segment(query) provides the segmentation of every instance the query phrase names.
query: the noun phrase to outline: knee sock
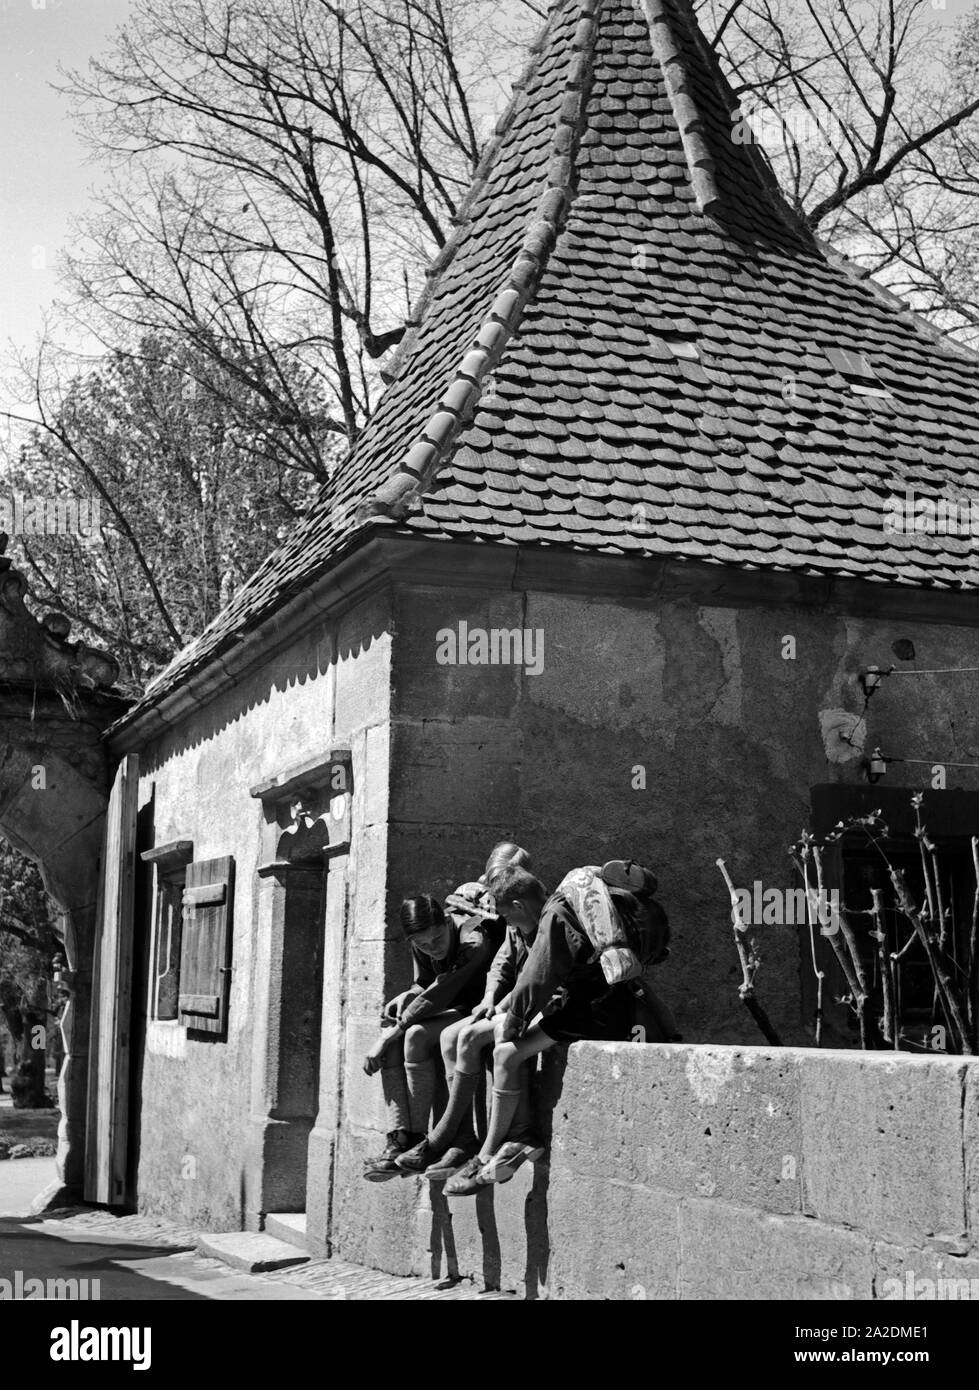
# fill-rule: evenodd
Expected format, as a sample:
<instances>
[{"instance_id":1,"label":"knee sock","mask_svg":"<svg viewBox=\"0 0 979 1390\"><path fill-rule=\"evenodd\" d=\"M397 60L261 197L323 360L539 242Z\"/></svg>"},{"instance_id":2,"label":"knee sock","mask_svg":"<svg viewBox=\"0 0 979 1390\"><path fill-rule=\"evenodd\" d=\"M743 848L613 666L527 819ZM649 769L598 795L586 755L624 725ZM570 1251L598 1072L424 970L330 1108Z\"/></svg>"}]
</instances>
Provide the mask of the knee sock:
<instances>
[{"instance_id":1,"label":"knee sock","mask_svg":"<svg viewBox=\"0 0 979 1390\"><path fill-rule=\"evenodd\" d=\"M472 1102L463 1115L458 1127L454 1142L459 1145L468 1145L474 1143L477 1150L485 1133L486 1114L486 1096L485 1077L481 1071L476 1076L476 1082Z\"/></svg>"},{"instance_id":2,"label":"knee sock","mask_svg":"<svg viewBox=\"0 0 979 1390\"><path fill-rule=\"evenodd\" d=\"M534 1118L530 1090L530 1064L525 1064L520 1067L518 1075L520 1091L519 1100L508 1137L517 1140L524 1140L532 1133Z\"/></svg>"},{"instance_id":3,"label":"knee sock","mask_svg":"<svg viewBox=\"0 0 979 1390\"><path fill-rule=\"evenodd\" d=\"M480 1156L485 1159L491 1158L506 1140L520 1099L520 1089L502 1090L494 1086L490 1122L486 1139L481 1150Z\"/></svg>"},{"instance_id":4,"label":"knee sock","mask_svg":"<svg viewBox=\"0 0 979 1390\"><path fill-rule=\"evenodd\" d=\"M430 1143L437 1147L447 1148L452 1142L466 1117L467 1112L471 1114L472 1104L479 1078L479 1073L467 1073L455 1068L447 1107L439 1122L428 1136Z\"/></svg>"},{"instance_id":5,"label":"knee sock","mask_svg":"<svg viewBox=\"0 0 979 1390\"><path fill-rule=\"evenodd\" d=\"M427 1130L433 1101L435 1085L435 1068L433 1058L429 1058L421 1062L405 1062L409 1108L411 1122L410 1129L413 1134L424 1135Z\"/></svg>"},{"instance_id":6,"label":"knee sock","mask_svg":"<svg viewBox=\"0 0 979 1390\"><path fill-rule=\"evenodd\" d=\"M387 1105L388 1115L388 1132L402 1130L408 1133L411 1129L409 1099L404 1062L399 1058L394 1064L382 1066L380 1073L384 1097Z\"/></svg>"}]
</instances>

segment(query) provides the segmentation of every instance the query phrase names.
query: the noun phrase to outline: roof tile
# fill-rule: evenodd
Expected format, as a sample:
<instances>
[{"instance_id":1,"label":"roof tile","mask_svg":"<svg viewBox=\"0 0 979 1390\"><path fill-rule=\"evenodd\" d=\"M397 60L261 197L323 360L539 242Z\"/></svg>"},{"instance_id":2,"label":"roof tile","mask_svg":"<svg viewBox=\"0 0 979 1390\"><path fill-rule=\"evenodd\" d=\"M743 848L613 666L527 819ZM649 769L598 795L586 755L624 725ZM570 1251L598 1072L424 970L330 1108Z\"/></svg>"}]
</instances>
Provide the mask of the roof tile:
<instances>
[{"instance_id":1,"label":"roof tile","mask_svg":"<svg viewBox=\"0 0 979 1390\"><path fill-rule=\"evenodd\" d=\"M755 151L732 141L729 113L737 103L684 0L602 0L559 0L417 312L419 319L391 362L393 379L356 446L301 522L198 640L182 653L145 698L154 699L299 591L375 526L463 541L554 545L859 578L881 583L957 587L977 581L969 539L883 531L885 503L906 490L979 494L979 361L927 328L817 243L780 198ZM867 355L891 398L860 396L839 376L823 348L841 346ZM676 357L662 337L675 332L696 345L700 358ZM713 162L713 181L690 155L697 147ZM405 507L412 489L422 497L421 511ZM648 524L629 525L635 506ZM474 419L465 414L478 390Z\"/></svg>"}]
</instances>

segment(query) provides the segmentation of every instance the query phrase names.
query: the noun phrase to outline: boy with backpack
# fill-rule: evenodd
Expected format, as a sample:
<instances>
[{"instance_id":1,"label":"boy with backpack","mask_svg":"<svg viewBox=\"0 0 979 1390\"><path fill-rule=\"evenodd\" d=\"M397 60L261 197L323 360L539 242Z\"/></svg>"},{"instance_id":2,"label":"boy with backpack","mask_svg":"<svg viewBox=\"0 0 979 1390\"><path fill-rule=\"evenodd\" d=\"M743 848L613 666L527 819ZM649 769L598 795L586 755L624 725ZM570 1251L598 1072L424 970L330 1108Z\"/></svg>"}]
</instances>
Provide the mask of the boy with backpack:
<instances>
[{"instance_id":1,"label":"boy with backpack","mask_svg":"<svg viewBox=\"0 0 979 1390\"><path fill-rule=\"evenodd\" d=\"M641 979L643 972L668 954L669 927L666 915L655 899L655 875L630 861L612 861L603 867L573 870L543 907L534 943L511 995L506 1014L497 1021L492 1112L483 1148L446 1183L446 1196L474 1195L487 1183L508 1181L523 1162L538 1158L544 1150L507 1140L519 1098L518 1073L530 1058L559 1044L586 1039L624 1041L633 1039L638 1004L643 1004L644 1037L651 1042L676 1037L672 1018Z\"/></svg>"}]
</instances>

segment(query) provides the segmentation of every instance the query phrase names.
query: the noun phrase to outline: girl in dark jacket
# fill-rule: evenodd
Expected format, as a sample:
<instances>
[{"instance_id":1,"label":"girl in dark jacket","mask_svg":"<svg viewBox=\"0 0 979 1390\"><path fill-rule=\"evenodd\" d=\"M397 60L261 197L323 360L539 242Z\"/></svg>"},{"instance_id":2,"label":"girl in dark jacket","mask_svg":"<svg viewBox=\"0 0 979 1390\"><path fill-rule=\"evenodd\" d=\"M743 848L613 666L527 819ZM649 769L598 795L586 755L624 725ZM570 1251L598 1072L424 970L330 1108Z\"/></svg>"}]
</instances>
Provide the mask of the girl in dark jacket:
<instances>
[{"instance_id":1,"label":"girl in dark jacket","mask_svg":"<svg viewBox=\"0 0 979 1390\"><path fill-rule=\"evenodd\" d=\"M448 916L435 898L424 894L405 900L400 911L401 926L410 946L414 970L413 985L385 1005L381 1033L365 1058L364 1069L369 1076L380 1070L391 1123L385 1151L365 1162L364 1178L381 1182L399 1175L395 1158L421 1141L427 1128L436 1082L435 1060L442 1031L470 1013L483 997L487 972L503 936L503 927L493 912L492 902L479 884L464 884L447 899Z\"/></svg>"}]
</instances>

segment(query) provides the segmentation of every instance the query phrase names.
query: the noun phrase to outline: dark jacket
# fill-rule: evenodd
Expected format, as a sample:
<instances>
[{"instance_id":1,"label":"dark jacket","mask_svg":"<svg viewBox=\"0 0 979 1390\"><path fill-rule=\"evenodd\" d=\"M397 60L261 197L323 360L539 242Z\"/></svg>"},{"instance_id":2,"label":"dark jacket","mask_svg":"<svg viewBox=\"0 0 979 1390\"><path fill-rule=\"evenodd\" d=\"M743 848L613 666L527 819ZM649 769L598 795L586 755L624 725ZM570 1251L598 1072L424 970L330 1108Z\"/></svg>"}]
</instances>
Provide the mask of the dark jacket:
<instances>
[{"instance_id":1,"label":"dark jacket","mask_svg":"<svg viewBox=\"0 0 979 1390\"><path fill-rule=\"evenodd\" d=\"M460 926L451 923L450 947L446 956L437 961L410 943L414 969L414 981L411 989L418 995L404 1010L397 1026L402 1032L412 1025L454 1008L469 1013L483 998L488 970L503 936L503 924L501 919L474 916Z\"/></svg>"},{"instance_id":2,"label":"dark jacket","mask_svg":"<svg viewBox=\"0 0 979 1390\"><path fill-rule=\"evenodd\" d=\"M507 924L503 941L496 953L486 979L485 995L495 1003L504 998L511 992L528 959L532 943L536 937L536 933L528 940L518 928Z\"/></svg>"},{"instance_id":3,"label":"dark jacket","mask_svg":"<svg viewBox=\"0 0 979 1390\"><path fill-rule=\"evenodd\" d=\"M594 960L595 952L571 908L560 893L554 893L544 906L536 936L513 992L507 1018L522 1033L535 1016L543 1010L558 990L563 989L581 999L594 999L610 989L598 960Z\"/></svg>"}]
</instances>

